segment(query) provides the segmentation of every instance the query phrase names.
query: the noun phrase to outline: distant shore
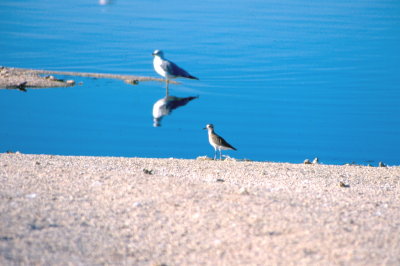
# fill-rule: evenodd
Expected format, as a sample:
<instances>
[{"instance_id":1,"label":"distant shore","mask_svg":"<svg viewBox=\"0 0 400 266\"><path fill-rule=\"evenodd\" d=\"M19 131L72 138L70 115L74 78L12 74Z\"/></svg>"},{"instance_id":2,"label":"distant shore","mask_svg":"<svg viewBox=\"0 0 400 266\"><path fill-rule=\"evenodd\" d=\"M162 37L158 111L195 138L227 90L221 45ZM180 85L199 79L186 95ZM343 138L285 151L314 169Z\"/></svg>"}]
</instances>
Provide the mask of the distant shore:
<instances>
[{"instance_id":1,"label":"distant shore","mask_svg":"<svg viewBox=\"0 0 400 266\"><path fill-rule=\"evenodd\" d=\"M67 156L13 154L0 154L0 225L0 265L53 264L67 264L186 265L291 265L340 265L400 265L400 167L337 166L331 165L199 160Z\"/></svg>"}]
</instances>

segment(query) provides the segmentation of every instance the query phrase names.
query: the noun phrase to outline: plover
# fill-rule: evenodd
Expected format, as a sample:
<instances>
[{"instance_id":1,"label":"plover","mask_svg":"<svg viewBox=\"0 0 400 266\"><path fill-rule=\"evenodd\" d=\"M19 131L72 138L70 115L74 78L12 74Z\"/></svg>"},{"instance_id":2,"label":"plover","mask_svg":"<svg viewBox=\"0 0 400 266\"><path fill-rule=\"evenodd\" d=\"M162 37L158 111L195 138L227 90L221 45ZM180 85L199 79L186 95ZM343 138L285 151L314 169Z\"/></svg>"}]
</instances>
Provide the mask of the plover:
<instances>
[{"instance_id":1,"label":"plover","mask_svg":"<svg viewBox=\"0 0 400 266\"><path fill-rule=\"evenodd\" d=\"M215 161L217 154L217 150L219 150L220 154L220 159L222 159L222 151L220 150L238 150L232 146L220 136L215 133L213 124L207 124L205 128L203 128L208 130L208 136L209 142L214 149L215 150L214 159Z\"/></svg>"},{"instance_id":2,"label":"plover","mask_svg":"<svg viewBox=\"0 0 400 266\"><path fill-rule=\"evenodd\" d=\"M155 50L152 54L154 56L153 65L156 72L160 75L166 79L166 89L168 94L168 90L169 80L176 78L180 78L181 77L190 79L194 79L198 80L198 78L194 76L193 76L183 69L174 63L164 58L164 54L163 51L159 50Z\"/></svg>"}]
</instances>

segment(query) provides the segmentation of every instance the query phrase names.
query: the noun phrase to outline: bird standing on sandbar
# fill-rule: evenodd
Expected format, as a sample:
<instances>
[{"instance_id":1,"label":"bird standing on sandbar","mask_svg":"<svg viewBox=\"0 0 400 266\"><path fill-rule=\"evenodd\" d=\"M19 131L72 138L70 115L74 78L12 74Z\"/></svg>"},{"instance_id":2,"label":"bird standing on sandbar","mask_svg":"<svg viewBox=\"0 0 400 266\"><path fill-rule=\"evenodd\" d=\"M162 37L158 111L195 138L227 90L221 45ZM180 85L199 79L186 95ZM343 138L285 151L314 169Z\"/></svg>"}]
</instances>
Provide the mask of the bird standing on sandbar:
<instances>
[{"instance_id":1,"label":"bird standing on sandbar","mask_svg":"<svg viewBox=\"0 0 400 266\"><path fill-rule=\"evenodd\" d=\"M209 142L214 149L215 149L214 160L216 159L217 154L217 150L219 150L220 154L220 160L222 160L222 151L220 150L238 150L232 146L220 136L215 133L213 124L207 124L205 129L209 130L208 131L208 136Z\"/></svg>"},{"instance_id":2,"label":"bird standing on sandbar","mask_svg":"<svg viewBox=\"0 0 400 266\"><path fill-rule=\"evenodd\" d=\"M163 51L159 50L155 50L152 54L154 56L153 65L156 72L160 75L166 79L166 85L167 97L168 95L168 88L169 82L171 79L183 77L184 78L200 80L197 77L193 76L183 69L174 63L164 58L164 54Z\"/></svg>"}]
</instances>

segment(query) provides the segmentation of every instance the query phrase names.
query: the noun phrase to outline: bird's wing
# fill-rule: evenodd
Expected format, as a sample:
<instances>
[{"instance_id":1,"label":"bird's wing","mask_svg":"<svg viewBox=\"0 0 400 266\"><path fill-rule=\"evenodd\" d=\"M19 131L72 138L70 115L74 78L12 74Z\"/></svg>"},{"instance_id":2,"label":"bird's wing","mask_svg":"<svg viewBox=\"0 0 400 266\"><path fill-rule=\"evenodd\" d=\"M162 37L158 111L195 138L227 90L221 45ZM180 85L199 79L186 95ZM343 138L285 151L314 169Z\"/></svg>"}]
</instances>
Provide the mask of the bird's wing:
<instances>
[{"instance_id":1,"label":"bird's wing","mask_svg":"<svg viewBox=\"0 0 400 266\"><path fill-rule=\"evenodd\" d=\"M170 75L173 76L180 77L193 78L193 76L188 73L188 72L181 68L179 66L172 62L167 60L164 60L161 65L161 68Z\"/></svg>"},{"instance_id":2,"label":"bird's wing","mask_svg":"<svg viewBox=\"0 0 400 266\"><path fill-rule=\"evenodd\" d=\"M226 141L225 139L218 135L216 135L216 143L220 144L219 145L219 146L223 146L234 150L238 150L235 148Z\"/></svg>"}]
</instances>

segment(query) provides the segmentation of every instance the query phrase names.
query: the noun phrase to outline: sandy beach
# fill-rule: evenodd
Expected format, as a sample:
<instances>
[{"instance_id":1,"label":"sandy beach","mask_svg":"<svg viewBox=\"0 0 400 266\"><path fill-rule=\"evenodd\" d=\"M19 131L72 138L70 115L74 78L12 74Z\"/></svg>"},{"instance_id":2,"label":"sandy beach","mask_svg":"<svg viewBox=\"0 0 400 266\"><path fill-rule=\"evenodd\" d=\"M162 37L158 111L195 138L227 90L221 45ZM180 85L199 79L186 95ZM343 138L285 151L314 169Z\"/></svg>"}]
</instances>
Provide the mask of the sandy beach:
<instances>
[{"instance_id":1,"label":"sandy beach","mask_svg":"<svg viewBox=\"0 0 400 266\"><path fill-rule=\"evenodd\" d=\"M400 265L400 167L339 166L257 162L99 157L84 157L16 154L0 154L0 265L259 265Z\"/></svg>"}]
</instances>

